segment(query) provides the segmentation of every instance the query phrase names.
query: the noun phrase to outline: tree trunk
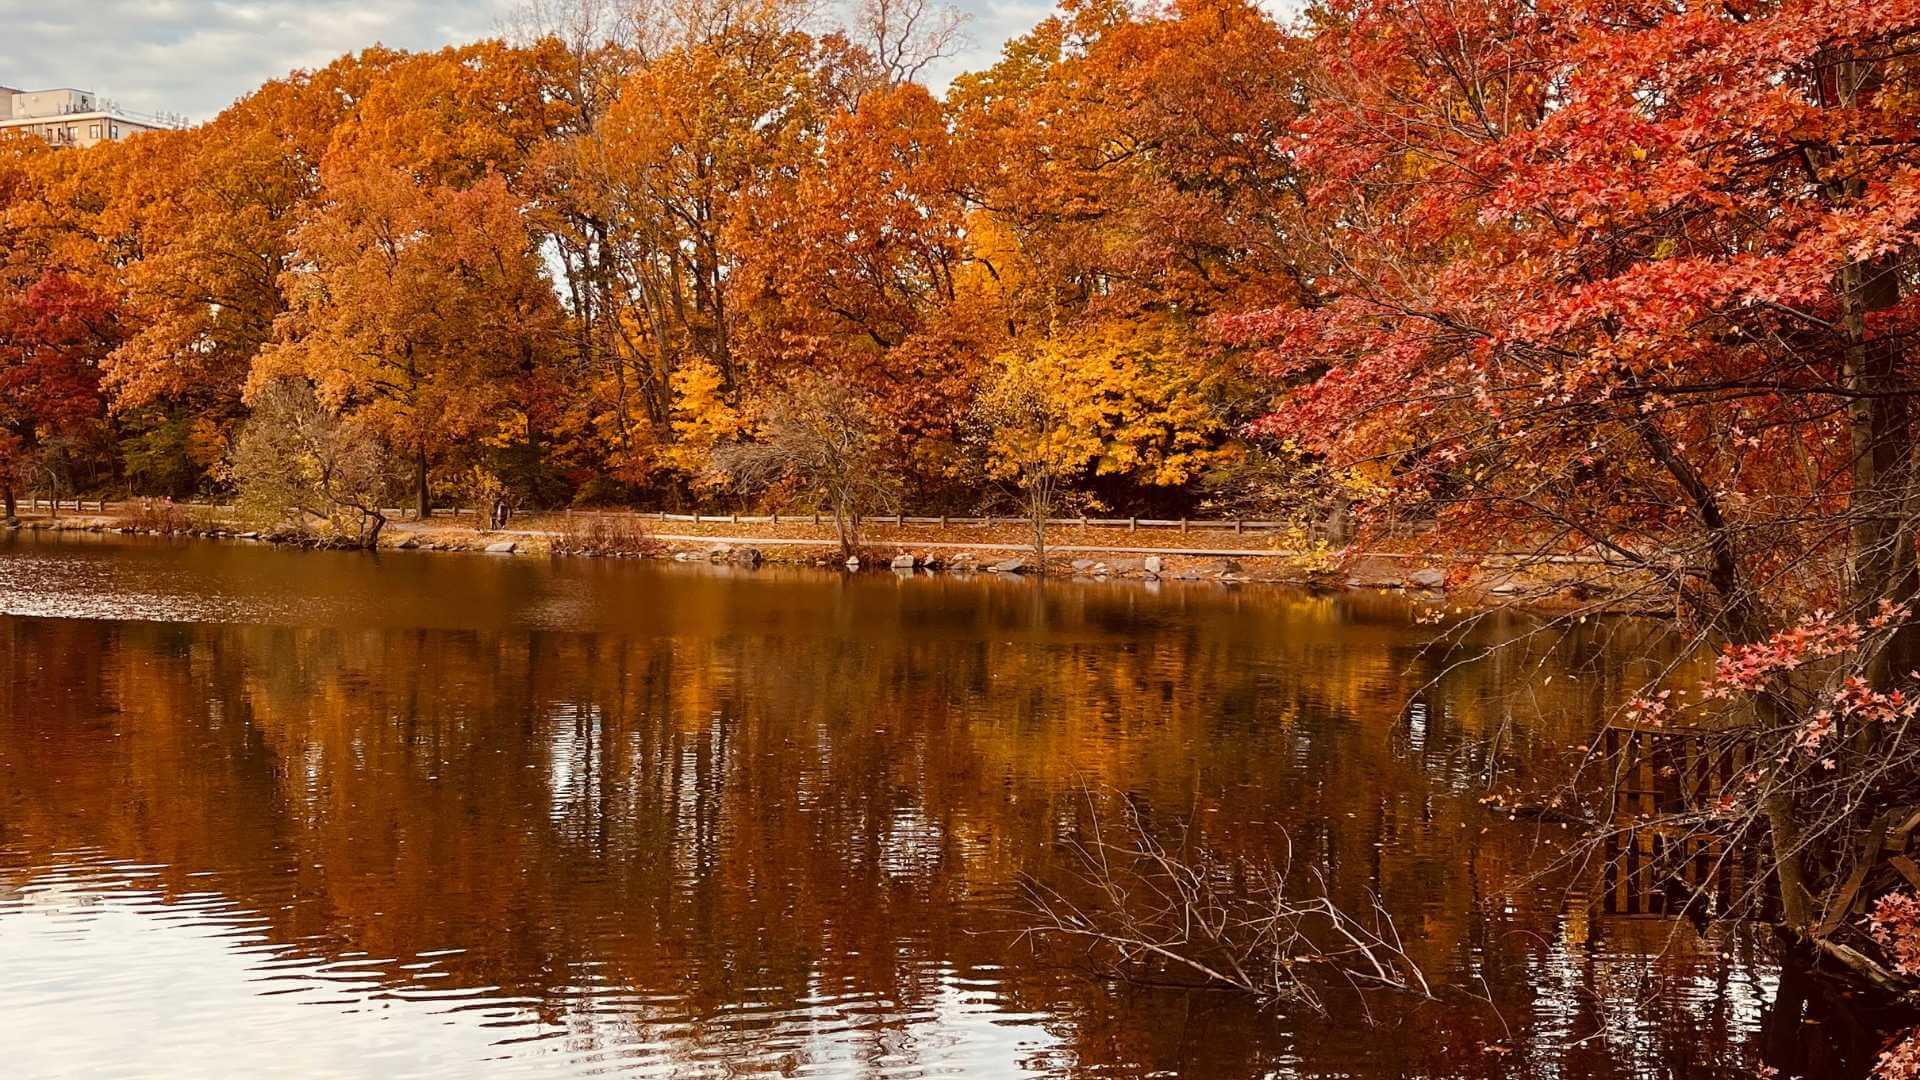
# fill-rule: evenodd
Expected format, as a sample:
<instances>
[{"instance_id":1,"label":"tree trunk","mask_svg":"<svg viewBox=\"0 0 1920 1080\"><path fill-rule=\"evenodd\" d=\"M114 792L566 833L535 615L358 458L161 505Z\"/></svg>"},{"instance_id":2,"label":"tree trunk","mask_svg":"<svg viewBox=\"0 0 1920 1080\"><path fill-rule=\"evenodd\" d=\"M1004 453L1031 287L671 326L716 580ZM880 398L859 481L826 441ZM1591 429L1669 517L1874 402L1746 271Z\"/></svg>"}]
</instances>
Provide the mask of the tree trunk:
<instances>
[{"instance_id":1,"label":"tree trunk","mask_svg":"<svg viewBox=\"0 0 1920 1080\"><path fill-rule=\"evenodd\" d=\"M1033 531L1033 548L1037 574L1046 574L1046 525L1052 506L1054 478L1050 471L1043 469L1032 477L1028 490L1030 524Z\"/></svg>"},{"instance_id":2,"label":"tree trunk","mask_svg":"<svg viewBox=\"0 0 1920 1080\"><path fill-rule=\"evenodd\" d=\"M1035 573L1045 574L1046 544L1046 507L1036 504L1032 509L1033 547L1035 556Z\"/></svg>"},{"instance_id":3,"label":"tree trunk","mask_svg":"<svg viewBox=\"0 0 1920 1080\"><path fill-rule=\"evenodd\" d=\"M0 509L4 509L0 516L0 520L12 519L17 516L17 500L16 493L11 483L0 483Z\"/></svg>"},{"instance_id":4,"label":"tree trunk","mask_svg":"<svg viewBox=\"0 0 1920 1080\"><path fill-rule=\"evenodd\" d=\"M836 534L843 558L851 558L857 554L858 540L858 516L849 510L844 500L838 494L830 494L829 499L832 509Z\"/></svg>"},{"instance_id":5,"label":"tree trunk","mask_svg":"<svg viewBox=\"0 0 1920 1080\"><path fill-rule=\"evenodd\" d=\"M1847 333L1846 372L1849 385L1861 395L1852 404L1851 430L1854 453L1854 481L1849 511L1852 515L1850 566L1855 618L1866 619L1882 601L1902 604L1913 600L1920 585L1920 569L1916 568L1912 520L1914 489L1911 419L1900 371L1899 343L1869 336L1868 318L1899 304L1899 262L1894 256L1850 265L1841 272L1842 328ZM1916 642L1912 626L1900 630L1866 675L1879 686L1890 672L1910 670L1916 663Z\"/></svg>"},{"instance_id":6,"label":"tree trunk","mask_svg":"<svg viewBox=\"0 0 1920 1080\"><path fill-rule=\"evenodd\" d=\"M1743 576L1732 531L1715 494L1652 419L1642 418L1636 425L1646 448L1678 484L1706 537L1707 578L1718 601L1717 609L1703 612L1733 644L1746 644L1766 640L1769 625L1754 607ZM1812 891L1808 884L1799 811L1790 793L1782 791L1766 797L1762 808L1768 823L1774 862L1774 875L1781 894L1781 921L1796 934L1805 934L1813 922ZM1775 728L1790 722L1778 700L1764 693L1755 699L1755 728Z\"/></svg>"},{"instance_id":7,"label":"tree trunk","mask_svg":"<svg viewBox=\"0 0 1920 1080\"><path fill-rule=\"evenodd\" d=\"M422 521L428 520L431 513L431 494L429 486L429 464L426 452L423 448L416 455L416 472L417 518Z\"/></svg>"},{"instance_id":8,"label":"tree trunk","mask_svg":"<svg viewBox=\"0 0 1920 1080\"><path fill-rule=\"evenodd\" d=\"M1834 285L1841 305L1837 328L1843 336L1844 381L1856 394L1850 406L1854 478L1847 512L1852 516L1849 561L1854 618L1868 619L1880 603L1907 603L1920 591L1912 522L1915 498L1913 419L1901 370L1902 344L1872 327L1874 317L1900 304L1902 269L1914 252L1910 249L1857 260L1841 268ZM1817 58L1825 69L1820 85L1823 106L1850 109L1880 92L1885 82L1885 60L1842 47ZM1883 685L1889 673L1909 671L1920 658L1920 642L1911 623L1901 628L1863 674L1872 685ZM1865 181L1844 163L1843 147L1826 146L1814 155L1834 202L1864 197Z\"/></svg>"}]
</instances>

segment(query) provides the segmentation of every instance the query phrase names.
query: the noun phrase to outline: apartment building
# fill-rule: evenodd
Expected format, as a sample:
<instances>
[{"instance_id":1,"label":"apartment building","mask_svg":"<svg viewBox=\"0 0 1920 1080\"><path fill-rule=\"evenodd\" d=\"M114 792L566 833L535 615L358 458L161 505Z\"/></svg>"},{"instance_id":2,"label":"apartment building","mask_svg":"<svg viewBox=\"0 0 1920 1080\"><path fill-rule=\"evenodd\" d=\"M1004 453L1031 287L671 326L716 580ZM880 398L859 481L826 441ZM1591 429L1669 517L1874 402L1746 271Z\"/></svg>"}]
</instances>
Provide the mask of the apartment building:
<instances>
[{"instance_id":1,"label":"apartment building","mask_svg":"<svg viewBox=\"0 0 1920 1080\"><path fill-rule=\"evenodd\" d=\"M102 99L92 92L69 88L26 91L0 86L0 136L35 136L58 146L89 147L105 141L121 140L139 132L180 126L170 118L132 113Z\"/></svg>"}]
</instances>

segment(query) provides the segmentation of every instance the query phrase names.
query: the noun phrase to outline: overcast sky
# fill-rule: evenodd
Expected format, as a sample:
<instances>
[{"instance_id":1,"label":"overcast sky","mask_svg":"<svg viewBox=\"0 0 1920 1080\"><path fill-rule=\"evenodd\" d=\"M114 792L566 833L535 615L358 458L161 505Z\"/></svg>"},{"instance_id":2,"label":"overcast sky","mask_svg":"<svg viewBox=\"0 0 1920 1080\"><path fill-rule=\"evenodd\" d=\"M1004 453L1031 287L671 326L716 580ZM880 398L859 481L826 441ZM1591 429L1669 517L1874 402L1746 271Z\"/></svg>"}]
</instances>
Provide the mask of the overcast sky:
<instances>
[{"instance_id":1,"label":"overcast sky","mask_svg":"<svg viewBox=\"0 0 1920 1080\"><path fill-rule=\"evenodd\" d=\"M376 43L417 51L494 35L520 0L0 0L0 85L29 89L69 86L94 91L134 110L180 113L204 121L255 86L294 69L319 67L338 55ZM940 76L990 63L1002 41L1031 27L1052 8L1046 0L961 0L953 5L968 12L968 51Z\"/></svg>"}]
</instances>

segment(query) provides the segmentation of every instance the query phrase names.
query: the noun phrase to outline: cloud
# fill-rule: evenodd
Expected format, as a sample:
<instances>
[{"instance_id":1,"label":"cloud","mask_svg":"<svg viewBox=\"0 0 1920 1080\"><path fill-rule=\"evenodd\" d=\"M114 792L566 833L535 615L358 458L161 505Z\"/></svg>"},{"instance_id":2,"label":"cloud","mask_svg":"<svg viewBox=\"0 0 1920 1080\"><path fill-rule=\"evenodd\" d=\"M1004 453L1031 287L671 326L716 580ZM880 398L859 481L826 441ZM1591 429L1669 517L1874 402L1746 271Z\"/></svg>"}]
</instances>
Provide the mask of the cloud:
<instances>
[{"instance_id":1,"label":"cloud","mask_svg":"<svg viewBox=\"0 0 1920 1080\"><path fill-rule=\"evenodd\" d=\"M341 54L379 43L398 48L427 49L489 36L512 5L512 0L382 0L112 0L47 4L41 0L0 0L0 84L26 89L69 86L92 90L134 109L182 113L196 120L205 120L262 83L295 69L320 66Z\"/></svg>"},{"instance_id":2,"label":"cloud","mask_svg":"<svg viewBox=\"0 0 1920 1080\"><path fill-rule=\"evenodd\" d=\"M68 86L91 90L134 110L180 113L203 121L262 83L297 69L321 66L340 55L376 44L419 51L492 36L519 5L518 0L65 0L0 0L0 84L26 89ZM1046 0L963 0L955 6L968 13L966 50L932 74L939 80L993 63L1005 39L1024 32L1052 10Z\"/></svg>"}]
</instances>

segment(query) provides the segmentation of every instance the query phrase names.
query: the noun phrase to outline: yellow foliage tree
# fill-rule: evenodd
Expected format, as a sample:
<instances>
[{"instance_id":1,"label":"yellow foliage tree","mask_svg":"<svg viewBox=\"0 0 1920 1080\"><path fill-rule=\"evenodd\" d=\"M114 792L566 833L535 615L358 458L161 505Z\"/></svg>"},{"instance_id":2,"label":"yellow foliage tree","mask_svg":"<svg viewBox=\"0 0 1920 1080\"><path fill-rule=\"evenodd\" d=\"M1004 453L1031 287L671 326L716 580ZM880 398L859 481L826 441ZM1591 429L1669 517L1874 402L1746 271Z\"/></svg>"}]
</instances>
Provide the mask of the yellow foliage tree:
<instances>
[{"instance_id":1,"label":"yellow foliage tree","mask_svg":"<svg viewBox=\"0 0 1920 1080\"><path fill-rule=\"evenodd\" d=\"M993 358L976 400L975 414L985 446L988 474L1018 484L1032 525L1036 556L1045 558L1045 525L1062 486L1085 476L1125 476L1153 487L1179 485L1220 456L1223 425L1185 351L1185 336L1172 319L1161 317L1099 323L1014 346Z\"/></svg>"},{"instance_id":2,"label":"yellow foliage tree","mask_svg":"<svg viewBox=\"0 0 1920 1080\"><path fill-rule=\"evenodd\" d=\"M705 475L710 457L715 448L738 437L747 427L746 419L725 393L725 382L716 366L703 359L694 359L674 371L672 382L674 401L672 427L677 438L667 454L672 465L697 480Z\"/></svg>"}]
</instances>

